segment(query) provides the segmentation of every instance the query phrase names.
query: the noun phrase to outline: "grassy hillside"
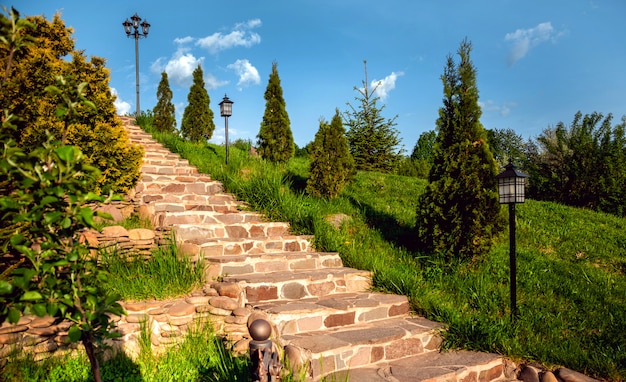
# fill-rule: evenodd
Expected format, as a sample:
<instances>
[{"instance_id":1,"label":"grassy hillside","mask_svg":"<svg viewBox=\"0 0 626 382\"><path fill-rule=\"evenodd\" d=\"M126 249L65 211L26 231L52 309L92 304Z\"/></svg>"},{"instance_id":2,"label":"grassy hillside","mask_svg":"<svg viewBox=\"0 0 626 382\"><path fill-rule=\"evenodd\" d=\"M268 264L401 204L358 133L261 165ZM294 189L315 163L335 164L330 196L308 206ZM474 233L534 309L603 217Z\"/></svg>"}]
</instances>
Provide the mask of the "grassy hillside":
<instances>
[{"instance_id":1,"label":"grassy hillside","mask_svg":"<svg viewBox=\"0 0 626 382\"><path fill-rule=\"evenodd\" d=\"M315 244L319 250L339 251L346 265L373 271L376 289L408 295L415 311L431 319L448 324L445 347L497 352L518 359L535 360L549 366L561 365L600 378L616 380L626 380L626 219L544 202L529 201L517 207L518 298L519 318L512 323L509 308L509 251L508 232L504 233L489 254L470 263L447 264L431 254L419 253L413 249L413 230L417 197L424 190L425 181L406 177L362 172L338 199L329 202L304 195L308 163L300 158L281 166L275 166L248 156L247 152L231 146L229 165L224 166L224 147L185 143L174 136L155 136L174 151L187 158L202 171L223 182L228 191L274 220L289 221L297 232L316 234ZM338 230L331 228L324 217L337 213L347 214L352 218Z\"/></svg>"}]
</instances>

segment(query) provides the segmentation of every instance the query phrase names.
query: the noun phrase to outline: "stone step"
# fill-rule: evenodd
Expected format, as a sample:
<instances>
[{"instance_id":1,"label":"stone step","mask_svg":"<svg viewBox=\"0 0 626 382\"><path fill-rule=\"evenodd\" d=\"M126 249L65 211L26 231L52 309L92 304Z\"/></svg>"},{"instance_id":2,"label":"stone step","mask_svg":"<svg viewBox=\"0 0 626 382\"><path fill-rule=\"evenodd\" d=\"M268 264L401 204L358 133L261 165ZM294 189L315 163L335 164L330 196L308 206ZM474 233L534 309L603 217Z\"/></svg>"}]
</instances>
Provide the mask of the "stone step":
<instances>
[{"instance_id":1,"label":"stone step","mask_svg":"<svg viewBox=\"0 0 626 382\"><path fill-rule=\"evenodd\" d=\"M221 192L209 195L195 194L174 194L154 193L149 190L142 192L136 192L134 199L140 202L140 204L152 204L161 206L160 208L174 209L178 210L185 209L203 209L223 212L236 211L241 204L233 200L232 196Z\"/></svg>"},{"instance_id":2,"label":"stone step","mask_svg":"<svg viewBox=\"0 0 626 382\"><path fill-rule=\"evenodd\" d=\"M252 308L265 312L281 336L328 329L387 319L392 317L408 315L410 307L407 296L378 293L364 292L360 293L343 293L311 298L304 298L297 300L285 300L271 301L249 304Z\"/></svg>"},{"instance_id":3,"label":"stone step","mask_svg":"<svg viewBox=\"0 0 626 382\"><path fill-rule=\"evenodd\" d=\"M192 182L176 180L177 181L167 181L153 180L151 181L140 181L135 188L135 193L150 194L166 194L170 195L177 194L188 194L211 195L217 194L223 192L223 186L221 182L211 180L209 181L204 181Z\"/></svg>"},{"instance_id":4,"label":"stone step","mask_svg":"<svg viewBox=\"0 0 626 382\"><path fill-rule=\"evenodd\" d=\"M307 359L313 380L318 380L322 377L341 371L351 372L356 368L388 362L431 352L437 352L442 342L440 331L444 328L441 324L419 317L412 317L404 316L363 323L357 325L327 329L319 331L283 335L280 340L282 346L291 345L300 351ZM363 382L350 375L349 380ZM389 379L385 381L396 381Z\"/></svg>"},{"instance_id":5,"label":"stone step","mask_svg":"<svg viewBox=\"0 0 626 382\"><path fill-rule=\"evenodd\" d=\"M157 222L159 226L179 225L198 224L231 224L254 223L264 222L265 220L261 214L253 212L240 211L230 212L220 212L200 210L183 210L185 211L175 212L171 211L167 212L155 212Z\"/></svg>"},{"instance_id":6,"label":"stone step","mask_svg":"<svg viewBox=\"0 0 626 382\"><path fill-rule=\"evenodd\" d=\"M221 275L239 275L257 272L261 273L310 269L308 270L342 267L343 265L341 258L337 253L325 252L281 252L277 253L270 253L239 255L221 256L205 256L204 260L210 263L208 274L209 279L217 278Z\"/></svg>"},{"instance_id":7,"label":"stone step","mask_svg":"<svg viewBox=\"0 0 626 382\"><path fill-rule=\"evenodd\" d=\"M153 204L154 208L153 213L169 213L202 211L228 213L242 212L243 204L239 202L231 194L218 194L216 195L207 195L204 201L196 201L188 199L176 199L176 202L154 201ZM180 195L176 195L173 197L180 197Z\"/></svg>"},{"instance_id":8,"label":"stone step","mask_svg":"<svg viewBox=\"0 0 626 382\"><path fill-rule=\"evenodd\" d=\"M142 171L142 176L139 182L144 183L156 182L165 184L170 183L185 183L214 182L210 176L203 174L196 173L194 174L172 174L164 173L166 174L154 173L146 173ZM188 167L196 169L190 166Z\"/></svg>"},{"instance_id":9,"label":"stone step","mask_svg":"<svg viewBox=\"0 0 626 382\"><path fill-rule=\"evenodd\" d=\"M174 166L166 164L144 164L140 168L142 175L194 175L199 174L197 168L187 165L178 165Z\"/></svg>"},{"instance_id":10,"label":"stone step","mask_svg":"<svg viewBox=\"0 0 626 382\"><path fill-rule=\"evenodd\" d=\"M326 379L332 381L386 382L392 381L397 382L417 382L426 381L430 382L499 381L516 381L514 369L516 367L497 354L466 351L451 351L449 352L431 352L390 361L379 362L373 365L367 365L330 374Z\"/></svg>"},{"instance_id":11,"label":"stone step","mask_svg":"<svg viewBox=\"0 0 626 382\"><path fill-rule=\"evenodd\" d=\"M344 267L339 268L328 268L313 270L293 270L282 272L255 273L238 275L226 275L221 279L225 282L230 282L242 285L246 293L247 304L273 300L295 300L312 297L323 297L331 294L363 292L371 288L371 272Z\"/></svg>"},{"instance_id":12,"label":"stone step","mask_svg":"<svg viewBox=\"0 0 626 382\"><path fill-rule=\"evenodd\" d=\"M172 226L178 240L185 242L200 242L208 238L227 239L249 239L264 240L271 237L278 237L289 236L289 224L280 222L250 222L234 223L236 222L224 223L219 222L217 223L177 224ZM226 214L230 216L240 216L242 220L248 215L242 214ZM170 225L160 225L165 227Z\"/></svg>"},{"instance_id":13,"label":"stone step","mask_svg":"<svg viewBox=\"0 0 626 382\"><path fill-rule=\"evenodd\" d=\"M181 240L177 238L178 243L185 246L187 252L196 254L203 257L210 256L227 256L269 253L292 252L314 252L310 242L313 236L305 235L291 235L287 236L283 236L260 238L239 239L209 238L197 238L193 240Z\"/></svg>"}]
</instances>

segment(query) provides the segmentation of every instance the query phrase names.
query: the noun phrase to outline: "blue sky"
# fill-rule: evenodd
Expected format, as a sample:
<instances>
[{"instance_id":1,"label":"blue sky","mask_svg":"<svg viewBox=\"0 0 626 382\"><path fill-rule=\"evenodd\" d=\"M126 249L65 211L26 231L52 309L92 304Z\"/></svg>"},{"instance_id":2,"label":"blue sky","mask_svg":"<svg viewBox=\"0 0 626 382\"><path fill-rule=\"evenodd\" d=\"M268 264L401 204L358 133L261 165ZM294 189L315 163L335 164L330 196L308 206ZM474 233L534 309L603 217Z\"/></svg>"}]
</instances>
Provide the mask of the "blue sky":
<instances>
[{"instance_id":1,"label":"blue sky","mask_svg":"<svg viewBox=\"0 0 626 382\"><path fill-rule=\"evenodd\" d=\"M24 15L45 15L49 20L59 10L67 26L74 28L76 48L85 50L85 55L104 57L111 72L111 86L118 95L117 109L122 113L135 111L135 41L126 37L122 23L136 13L151 24L148 38L139 40L140 97L142 110L151 109L156 103L156 91L162 71L167 71L179 121L185 107L194 67L201 63L215 118L216 129L212 141L221 144L224 140L224 120L219 115L219 103L225 94L234 102L232 115L229 119L229 139L256 139L265 106L263 96L274 60L277 64L295 142L301 147L313 140L321 117L330 121L336 109L348 110L347 101L357 106L355 86L361 87L365 77L362 61L366 60L370 83L378 84L385 118L395 117L402 142L409 155L421 132L433 129L442 103L442 75L447 55L455 53L461 41L467 37L473 44L472 60L475 65L485 128L509 128L526 138L536 137L542 130L559 122L571 123L575 112L613 114L617 123L626 112L626 34L623 27L626 5L624 0L378 0L263 0L213 1L113 0L102 2L77 0L1 0L2 5L13 6Z\"/></svg>"}]
</instances>

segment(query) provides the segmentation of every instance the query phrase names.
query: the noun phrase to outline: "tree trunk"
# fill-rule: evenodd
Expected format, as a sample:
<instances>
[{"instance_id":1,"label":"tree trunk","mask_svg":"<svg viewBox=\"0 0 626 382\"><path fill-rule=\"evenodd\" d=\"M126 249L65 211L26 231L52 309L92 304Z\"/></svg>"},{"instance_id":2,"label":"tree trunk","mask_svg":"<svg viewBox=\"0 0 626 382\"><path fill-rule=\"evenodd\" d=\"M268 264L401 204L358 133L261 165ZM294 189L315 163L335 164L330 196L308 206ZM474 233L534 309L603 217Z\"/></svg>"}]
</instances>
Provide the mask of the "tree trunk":
<instances>
[{"instance_id":1,"label":"tree trunk","mask_svg":"<svg viewBox=\"0 0 626 382\"><path fill-rule=\"evenodd\" d=\"M84 346L89 360L91 365L92 373L94 377L94 382L102 382L100 371L99 363L96 355L96 351L91 333L85 333L82 340Z\"/></svg>"}]
</instances>

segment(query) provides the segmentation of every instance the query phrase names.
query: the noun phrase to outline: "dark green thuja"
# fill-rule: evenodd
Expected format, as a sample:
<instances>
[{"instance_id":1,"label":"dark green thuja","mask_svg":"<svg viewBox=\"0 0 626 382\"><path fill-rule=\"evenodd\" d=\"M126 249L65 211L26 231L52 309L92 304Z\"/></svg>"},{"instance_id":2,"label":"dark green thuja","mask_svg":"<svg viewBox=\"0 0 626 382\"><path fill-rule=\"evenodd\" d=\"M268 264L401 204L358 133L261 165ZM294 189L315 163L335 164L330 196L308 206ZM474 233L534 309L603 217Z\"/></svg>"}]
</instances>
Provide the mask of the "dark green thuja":
<instances>
[{"instance_id":1,"label":"dark green thuja","mask_svg":"<svg viewBox=\"0 0 626 382\"><path fill-rule=\"evenodd\" d=\"M173 93L169 85L168 76L166 72L162 72L160 82L157 91L157 103L153 110L154 122L154 128L160 132L173 132L176 126L175 107L173 103L172 104Z\"/></svg>"},{"instance_id":2,"label":"dark green thuja","mask_svg":"<svg viewBox=\"0 0 626 382\"><path fill-rule=\"evenodd\" d=\"M470 259L475 256L486 253L490 248L503 225L498 198L496 177L497 173L497 166L487 143L487 134L480 121L481 111L478 101L478 89L476 85L476 71L470 59L471 43L464 39L458 50L459 64L455 63L452 56L448 56L442 80L444 89L443 107L439 109L439 117L437 121L438 134L433 151L433 163L429 175L429 183L418 201L416 230L419 246L425 251L438 253L449 259Z\"/></svg>"},{"instance_id":3,"label":"dark green thuja","mask_svg":"<svg viewBox=\"0 0 626 382\"><path fill-rule=\"evenodd\" d=\"M273 62L269 79L264 96L266 102L265 109L259 132L257 138L258 151L262 158L274 162L285 162L294 156L295 148L289 117L287 111L277 67L277 63Z\"/></svg>"},{"instance_id":4,"label":"dark green thuja","mask_svg":"<svg viewBox=\"0 0 626 382\"><path fill-rule=\"evenodd\" d=\"M351 181L355 174L355 168L354 161L349 151L348 143L346 138L342 120L338 108L330 124L321 119L319 129L311 146L309 154L311 159L310 166L310 176L308 180L306 189L309 194L318 196L330 199L338 196L347 183Z\"/></svg>"},{"instance_id":5,"label":"dark green thuja","mask_svg":"<svg viewBox=\"0 0 626 382\"><path fill-rule=\"evenodd\" d=\"M193 142L205 142L211 138L215 129L215 125L213 119L213 113L210 107L210 99L207 91L205 85L202 68L199 64L193 73L193 83L191 87L187 98L188 104L185 108L181 124L181 131L184 138Z\"/></svg>"}]
</instances>

